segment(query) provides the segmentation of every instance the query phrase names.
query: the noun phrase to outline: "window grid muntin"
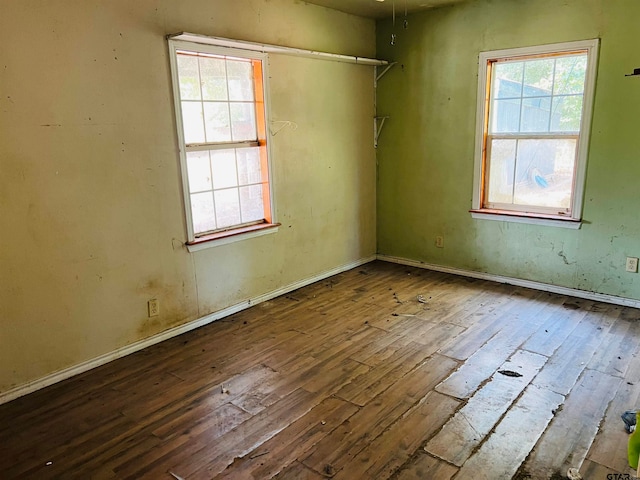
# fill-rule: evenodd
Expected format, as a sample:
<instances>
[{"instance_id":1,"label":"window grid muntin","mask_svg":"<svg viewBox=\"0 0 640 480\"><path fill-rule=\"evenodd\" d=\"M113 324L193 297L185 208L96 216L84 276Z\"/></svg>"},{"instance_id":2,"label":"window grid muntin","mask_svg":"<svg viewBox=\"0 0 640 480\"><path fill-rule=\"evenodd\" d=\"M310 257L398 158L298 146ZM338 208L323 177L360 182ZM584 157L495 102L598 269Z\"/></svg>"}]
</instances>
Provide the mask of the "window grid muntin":
<instances>
[{"instance_id":1,"label":"window grid muntin","mask_svg":"<svg viewBox=\"0 0 640 480\"><path fill-rule=\"evenodd\" d=\"M516 154L514 162L514 171L518 168L518 149L522 139L551 139L558 138L575 139L573 178L570 194L570 206L574 203L580 141L585 105L584 97L586 92L586 85L588 73L589 51L585 49L568 53L559 53L543 54L510 58L501 58L490 60L487 68L489 72L487 86L488 90L487 103L488 110L485 139L485 157L483 169L482 194L481 208L511 211L526 213L536 213L558 215L572 215L571 207L559 212L557 208L542 206L523 205L511 203L488 202L489 195L491 162L491 142L496 139L507 138L516 140ZM582 79L582 88L581 93L556 93L556 87L557 59L570 57L582 57L587 61ZM524 96L526 64L530 61L539 59L553 59L553 79L550 88L550 95ZM551 130L554 114L553 110L556 104L555 98L580 97L582 101L579 122L579 131ZM548 132L522 131L524 101L533 98L549 98ZM508 62L513 63L522 62L519 86L520 96L497 96L495 87L497 72L495 65ZM519 100L518 132L493 132L496 101L506 100ZM512 190L512 198L515 199L516 180L514 172Z\"/></svg>"},{"instance_id":2,"label":"window grid muntin","mask_svg":"<svg viewBox=\"0 0 640 480\"><path fill-rule=\"evenodd\" d=\"M198 57L212 57L235 61L240 60L250 65L251 81L252 86L251 93L252 101L244 100L212 101L206 100L202 87L200 62L198 65L198 78L200 82L200 100L188 99L183 102L202 104L201 113L204 115L204 103L226 103L228 107L229 122L231 141L211 142L205 137L205 142L185 143L185 168L187 161L186 153L198 151L209 151L209 169L213 187L213 177L211 155L212 151L223 149L234 149L234 164L238 185L207 190L190 191L188 174L186 178L187 194L191 202L194 195L199 195L210 192L214 207L214 220L219 227L219 212L215 197L217 192L236 190L237 207L236 211L241 223L204 231L197 231L192 213L192 230L195 238L201 237L214 233L232 230L263 223L270 222L271 213L268 164L266 144L266 136L264 120L265 113L258 112L258 108L264 108L264 100L265 94L262 77L258 83L255 73L264 74L263 59L251 57L244 58L227 55L220 55L179 49L175 49L176 55L186 55ZM253 105L250 123L256 135L247 140L234 140L231 104ZM237 154L237 149L258 147L258 158L257 167L259 171L248 177L262 177L262 182L240 183L239 164ZM243 188L250 194L251 187L260 187L259 194L263 218L257 220L251 219L245 221L245 213L251 215L251 209L255 212L258 208L252 208L252 204L243 204L242 197ZM230 91L228 70L225 63L225 78L228 98L232 97ZM178 86L178 95L180 92L180 71L177 66ZM203 128L207 131L204 116L202 120ZM178 106L183 107L181 98ZM256 71L256 63L260 64ZM257 201L253 207L257 207Z\"/></svg>"}]
</instances>

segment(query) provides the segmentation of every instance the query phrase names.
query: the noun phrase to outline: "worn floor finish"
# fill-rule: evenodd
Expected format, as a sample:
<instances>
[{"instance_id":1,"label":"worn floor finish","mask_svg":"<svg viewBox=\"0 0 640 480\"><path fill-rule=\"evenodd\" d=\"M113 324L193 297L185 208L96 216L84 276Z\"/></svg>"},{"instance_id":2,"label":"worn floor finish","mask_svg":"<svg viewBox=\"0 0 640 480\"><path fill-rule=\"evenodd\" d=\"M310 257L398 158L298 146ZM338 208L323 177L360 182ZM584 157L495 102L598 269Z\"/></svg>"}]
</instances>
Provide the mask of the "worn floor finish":
<instances>
[{"instance_id":1,"label":"worn floor finish","mask_svg":"<svg viewBox=\"0 0 640 480\"><path fill-rule=\"evenodd\" d=\"M390 264L375 262L328 279L150 348L0 407L0 478L171 479L170 472L185 479L373 479L560 479L570 467L579 467L586 479L604 479L611 473L632 473L626 465L626 437L619 414L640 404L640 311Z\"/></svg>"}]
</instances>

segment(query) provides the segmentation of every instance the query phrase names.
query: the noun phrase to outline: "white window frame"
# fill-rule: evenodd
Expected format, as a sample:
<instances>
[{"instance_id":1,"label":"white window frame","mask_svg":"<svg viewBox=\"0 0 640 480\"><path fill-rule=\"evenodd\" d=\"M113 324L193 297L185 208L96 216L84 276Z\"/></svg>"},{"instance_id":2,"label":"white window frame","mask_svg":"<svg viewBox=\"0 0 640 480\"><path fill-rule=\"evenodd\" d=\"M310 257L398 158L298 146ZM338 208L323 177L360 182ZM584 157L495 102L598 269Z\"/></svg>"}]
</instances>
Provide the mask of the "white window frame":
<instances>
[{"instance_id":1,"label":"white window frame","mask_svg":"<svg viewBox=\"0 0 640 480\"><path fill-rule=\"evenodd\" d=\"M474 160L474 179L472 208L471 213L473 218L528 223L578 229L581 224L587 161L597 69L599 39L587 40L518 48L481 52L479 58L475 149ZM574 176L573 195L570 215L565 216L509 210L495 210L483 207L487 139L489 123L490 92L491 82L490 74L491 70L490 65L499 60L516 60L523 57L531 57L575 52L578 51L587 51L587 63L583 101L583 109L577 149L576 168Z\"/></svg>"},{"instance_id":2,"label":"white window frame","mask_svg":"<svg viewBox=\"0 0 640 480\"><path fill-rule=\"evenodd\" d=\"M207 44L168 38L169 52L175 116L178 141L184 203L186 217L187 239L186 246L191 253L196 251L254 237L277 232L279 225L276 221L272 168L273 158L271 151L271 142L267 139L266 143L267 159L267 169L269 193L268 205L272 221L249 226L231 227L227 230L215 232L209 235L196 237L193 225L188 177L186 144L184 134L179 81L177 63L177 50L189 51L247 59L260 60L262 65L262 82L264 101L265 136L269 136L270 114L268 60L268 54L255 51L217 45L213 37L202 37L207 40Z\"/></svg>"}]
</instances>

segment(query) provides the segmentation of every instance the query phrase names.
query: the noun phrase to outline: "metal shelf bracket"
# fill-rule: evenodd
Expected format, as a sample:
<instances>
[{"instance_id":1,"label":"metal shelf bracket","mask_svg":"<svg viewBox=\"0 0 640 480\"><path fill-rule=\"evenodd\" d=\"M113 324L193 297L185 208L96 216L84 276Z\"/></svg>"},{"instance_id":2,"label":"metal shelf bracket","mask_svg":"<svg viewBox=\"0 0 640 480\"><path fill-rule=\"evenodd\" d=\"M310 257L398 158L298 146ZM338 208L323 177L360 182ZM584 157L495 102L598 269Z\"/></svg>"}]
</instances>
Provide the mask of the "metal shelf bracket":
<instances>
[{"instance_id":1,"label":"metal shelf bracket","mask_svg":"<svg viewBox=\"0 0 640 480\"><path fill-rule=\"evenodd\" d=\"M377 148L378 144L378 139L379 137L385 122L390 116L376 116L374 118L375 138L374 143L374 147Z\"/></svg>"},{"instance_id":2,"label":"metal shelf bracket","mask_svg":"<svg viewBox=\"0 0 640 480\"><path fill-rule=\"evenodd\" d=\"M391 68L397 64L397 62L392 62L384 66L384 67L380 73L378 73L378 66L374 66L374 95L375 93L374 102L374 110L377 114L377 88L378 82ZM378 148L378 140L385 122L390 116L374 116L374 148Z\"/></svg>"}]
</instances>

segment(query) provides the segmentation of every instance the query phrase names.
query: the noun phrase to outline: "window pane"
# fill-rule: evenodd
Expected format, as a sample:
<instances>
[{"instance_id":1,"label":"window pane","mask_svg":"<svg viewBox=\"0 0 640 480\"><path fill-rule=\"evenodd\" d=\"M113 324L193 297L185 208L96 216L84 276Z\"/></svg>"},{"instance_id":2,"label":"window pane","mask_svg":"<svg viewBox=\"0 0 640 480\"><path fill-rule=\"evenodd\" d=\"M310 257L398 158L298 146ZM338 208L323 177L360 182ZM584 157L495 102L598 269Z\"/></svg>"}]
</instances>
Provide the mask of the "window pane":
<instances>
[{"instance_id":1,"label":"window pane","mask_svg":"<svg viewBox=\"0 0 640 480\"><path fill-rule=\"evenodd\" d=\"M188 102L182 101L182 107L183 125L185 141L186 144L195 143L201 143L205 141L202 107L202 103L198 102Z\"/></svg>"},{"instance_id":2,"label":"window pane","mask_svg":"<svg viewBox=\"0 0 640 480\"><path fill-rule=\"evenodd\" d=\"M231 141L231 134L229 116L228 104L220 102L204 102L204 113L206 129L206 138L208 142L218 142Z\"/></svg>"},{"instance_id":3,"label":"window pane","mask_svg":"<svg viewBox=\"0 0 640 480\"><path fill-rule=\"evenodd\" d=\"M231 115L232 135L234 141L255 140L257 139L257 134L255 114L255 105L252 103L231 103L230 106Z\"/></svg>"},{"instance_id":4,"label":"window pane","mask_svg":"<svg viewBox=\"0 0 640 480\"><path fill-rule=\"evenodd\" d=\"M505 98L520 97L522 88L523 71L524 63L522 62L506 62L494 64L494 90L493 92L494 98Z\"/></svg>"},{"instance_id":5,"label":"window pane","mask_svg":"<svg viewBox=\"0 0 640 480\"><path fill-rule=\"evenodd\" d=\"M216 229L216 225L212 192L191 194L191 204L194 232L197 234L209 231Z\"/></svg>"},{"instance_id":6,"label":"window pane","mask_svg":"<svg viewBox=\"0 0 640 480\"><path fill-rule=\"evenodd\" d=\"M555 59L544 59L540 60L530 60L525 63L524 83L523 92L523 96L550 96L552 92L554 68Z\"/></svg>"},{"instance_id":7,"label":"window pane","mask_svg":"<svg viewBox=\"0 0 640 480\"><path fill-rule=\"evenodd\" d=\"M260 147L253 147L251 148L243 148L236 151L238 166L238 179L240 185L244 185L262 182L262 177L260 155Z\"/></svg>"},{"instance_id":8,"label":"window pane","mask_svg":"<svg viewBox=\"0 0 640 480\"><path fill-rule=\"evenodd\" d=\"M561 210L569 209L571 205L571 195L573 184L577 143L575 139L529 139L518 141L518 145L514 199L516 205L551 207Z\"/></svg>"},{"instance_id":9,"label":"window pane","mask_svg":"<svg viewBox=\"0 0 640 480\"><path fill-rule=\"evenodd\" d=\"M199 192L212 189L210 164L208 151L202 151L198 152L187 152L188 181L190 193Z\"/></svg>"},{"instance_id":10,"label":"window pane","mask_svg":"<svg viewBox=\"0 0 640 480\"><path fill-rule=\"evenodd\" d=\"M253 68L250 61L227 60L227 71L229 94L229 99L232 101L254 101L253 80Z\"/></svg>"},{"instance_id":11,"label":"window pane","mask_svg":"<svg viewBox=\"0 0 640 480\"><path fill-rule=\"evenodd\" d=\"M216 219L217 217L218 228L223 228L239 224L241 223L239 200L237 188L233 188L215 192Z\"/></svg>"},{"instance_id":12,"label":"window pane","mask_svg":"<svg viewBox=\"0 0 640 480\"><path fill-rule=\"evenodd\" d=\"M182 100L201 100L200 85L200 81L198 67L198 57L177 54L178 73L180 90L180 96Z\"/></svg>"},{"instance_id":13,"label":"window pane","mask_svg":"<svg viewBox=\"0 0 640 480\"><path fill-rule=\"evenodd\" d=\"M493 103L492 113L491 111L492 119L490 133L507 133L518 132L519 128L521 108L521 99L508 99L504 100L495 100Z\"/></svg>"},{"instance_id":14,"label":"window pane","mask_svg":"<svg viewBox=\"0 0 640 480\"><path fill-rule=\"evenodd\" d=\"M551 97L543 97L541 98L525 98L523 99L521 132L548 132L549 126L549 121L551 106Z\"/></svg>"},{"instance_id":15,"label":"window pane","mask_svg":"<svg viewBox=\"0 0 640 480\"><path fill-rule=\"evenodd\" d=\"M262 185L251 185L253 186L240 187L240 196L241 208L242 222L250 222L264 219L263 194L263 189Z\"/></svg>"},{"instance_id":16,"label":"window pane","mask_svg":"<svg viewBox=\"0 0 640 480\"><path fill-rule=\"evenodd\" d=\"M553 110L551 128L552 132L579 132L582 114L583 100L583 95L571 95L573 96L557 97L553 97Z\"/></svg>"},{"instance_id":17,"label":"window pane","mask_svg":"<svg viewBox=\"0 0 640 480\"><path fill-rule=\"evenodd\" d=\"M225 60L221 58L200 57L199 60L203 99L208 100L226 101L228 98L225 65Z\"/></svg>"},{"instance_id":18,"label":"window pane","mask_svg":"<svg viewBox=\"0 0 640 480\"><path fill-rule=\"evenodd\" d=\"M554 88L554 94L582 94L584 91L584 86L586 75L587 55L577 55L573 56L560 58L556 59L556 70Z\"/></svg>"},{"instance_id":19,"label":"window pane","mask_svg":"<svg viewBox=\"0 0 640 480\"><path fill-rule=\"evenodd\" d=\"M491 141L489 154L488 155L489 161L488 162L489 182L488 201L491 203L507 203L511 204L513 200L513 189L515 166L516 148L517 140L494 140Z\"/></svg>"},{"instance_id":20,"label":"window pane","mask_svg":"<svg viewBox=\"0 0 640 480\"><path fill-rule=\"evenodd\" d=\"M223 150L211 151L211 161L213 176L214 189L226 188L238 185L237 178L235 154L235 150L230 149L228 150Z\"/></svg>"}]
</instances>

